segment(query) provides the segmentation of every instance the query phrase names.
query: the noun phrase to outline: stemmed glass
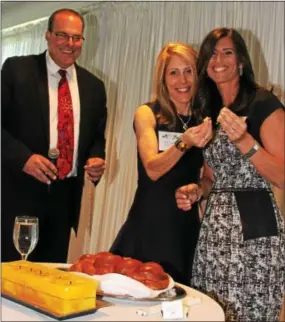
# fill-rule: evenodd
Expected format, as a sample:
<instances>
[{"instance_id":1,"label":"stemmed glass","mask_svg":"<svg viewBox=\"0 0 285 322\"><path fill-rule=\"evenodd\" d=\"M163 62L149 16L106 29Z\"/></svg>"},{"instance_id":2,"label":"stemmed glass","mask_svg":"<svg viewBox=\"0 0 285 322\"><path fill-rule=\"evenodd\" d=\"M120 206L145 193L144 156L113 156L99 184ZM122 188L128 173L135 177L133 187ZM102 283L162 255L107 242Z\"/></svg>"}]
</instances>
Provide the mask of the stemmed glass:
<instances>
[{"instance_id":1,"label":"stemmed glass","mask_svg":"<svg viewBox=\"0 0 285 322\"><path fill-rule=\"evenodd\" d=\"M28 256L34 249L38 241L39 229L38 217L24 216L17 216L15 219L13 234L13 239L14 245L19 253L21 254L22 260L27 260Z\"/></svg>"}]
</instances>

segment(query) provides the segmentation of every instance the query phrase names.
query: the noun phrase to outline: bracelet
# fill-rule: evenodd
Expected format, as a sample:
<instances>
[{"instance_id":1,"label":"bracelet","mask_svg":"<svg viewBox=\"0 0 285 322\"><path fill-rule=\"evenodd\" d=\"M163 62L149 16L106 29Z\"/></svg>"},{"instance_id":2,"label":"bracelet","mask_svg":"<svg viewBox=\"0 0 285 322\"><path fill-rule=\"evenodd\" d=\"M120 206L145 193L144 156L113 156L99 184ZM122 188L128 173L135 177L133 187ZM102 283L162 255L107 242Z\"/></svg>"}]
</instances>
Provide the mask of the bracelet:
<instances>
[{"instance_id":1,"label":"bracelet","mask_svg":"<svg viewBox=\"0 0 285 322\"><path fill-rule=\"evenodd\" d=\"M181 137L179 138L174 142L174 146L181 152L184 152L188 150L189 148L186 144L182 142Z\"/></svg>"},{"instance_id":2,"label":"bracelet","mask_svg":"<svg viewBox=\"0 0 285 322\"><path fill-rule=\"evenodd\" d=\"M203 193L200 195L201 196L197 198L196 202L199 202L202 198L203 200ZM201 183L197 183L198 189L199 187L202 191L202 188L200 184ZM197 193L196 192L196 194L197 194Z\"/></svg>"},{"instance_id":3,"label":"bracelet","mask_svg":"<svg viewBox=\"0 0 285 322\"><path fill-rule=\"evenodd\" d=\"M247 159L249 159L251 157L259 150L260 146L258 143L258 142L255 141L254 145L253 146L247 153L243 154L243 157Z\"/></svg>"},{"instance_id":4,"label":"bracelet","mask_svg":"<svg viewBox=\"0 0 285 322\"><path fill-rule=\"evenodd\" d=\"M201 200L202 196L202 195L198 198L197 198L196 202L199 202Z\"/></svg>"}]
</instances>

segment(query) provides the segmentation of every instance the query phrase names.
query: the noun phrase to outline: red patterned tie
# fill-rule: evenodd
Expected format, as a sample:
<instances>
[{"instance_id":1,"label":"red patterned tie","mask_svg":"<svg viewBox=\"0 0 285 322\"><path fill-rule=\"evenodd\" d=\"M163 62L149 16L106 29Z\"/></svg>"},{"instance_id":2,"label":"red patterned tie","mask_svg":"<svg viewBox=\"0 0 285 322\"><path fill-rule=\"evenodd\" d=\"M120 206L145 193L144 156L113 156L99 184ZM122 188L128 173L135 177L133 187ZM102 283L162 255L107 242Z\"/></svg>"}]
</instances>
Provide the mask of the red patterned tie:
<instances>
[{"instance_id":1,"label":"red patterned tie","mask_svg":"<svg viewBox=\"0 0 285 322\"><path fill-rule=\"evenodd\" d=\"M58 86L58 124L57 128L58 132L58 138L57 147L59 150L59 156L57 160L58 176L59 179L64 179L69 173L72 169L73 160L74 144L74 124L73 117L72 100L70 91L67 79L65 70L60 70L58 71L62 78L61 79Z\"/></svg>"}]
</instances>

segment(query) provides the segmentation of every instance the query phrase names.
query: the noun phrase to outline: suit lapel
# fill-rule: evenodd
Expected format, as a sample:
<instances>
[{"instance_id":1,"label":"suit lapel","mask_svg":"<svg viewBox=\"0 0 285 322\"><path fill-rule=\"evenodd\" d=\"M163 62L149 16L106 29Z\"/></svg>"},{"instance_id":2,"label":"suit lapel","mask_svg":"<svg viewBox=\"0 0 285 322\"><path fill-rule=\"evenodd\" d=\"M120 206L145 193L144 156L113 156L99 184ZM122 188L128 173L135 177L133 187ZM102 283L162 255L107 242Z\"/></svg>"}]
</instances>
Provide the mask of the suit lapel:
<instances>
[{"instance_id":1,"label":"suit lapel","mask_svg":"<svg viewBox=\"0 0 285 322\"><path fill-rule=\"evenodd\" d=\"M84 135L84 132L86 128L86 124L88 115L87 114L85 110L86 104L86 100L88 97L88 92L84 82L84 76L82 72L82 69L76 64L75 63L77 77L77 81L79 93L80 107L80 118L79 133L78 156L82 155L81 154L80 152L82 148Z\"/></svg>"},{"instance_id":2,"label":"suit lapel","mask_svg":"<svg viewBox=\"0 0 285 322\"><path fill-rule=\"evenodd\" d=\"M48 82L47 74L46 61L46 52L45 52L41 54L40 54L37 61L38 65L34 72L35 79L37 86L40 102L39 106L42 117L43 122L44 132L46 136L47 142L49 142L49 103Z\"/></svg>"}]
</instances>

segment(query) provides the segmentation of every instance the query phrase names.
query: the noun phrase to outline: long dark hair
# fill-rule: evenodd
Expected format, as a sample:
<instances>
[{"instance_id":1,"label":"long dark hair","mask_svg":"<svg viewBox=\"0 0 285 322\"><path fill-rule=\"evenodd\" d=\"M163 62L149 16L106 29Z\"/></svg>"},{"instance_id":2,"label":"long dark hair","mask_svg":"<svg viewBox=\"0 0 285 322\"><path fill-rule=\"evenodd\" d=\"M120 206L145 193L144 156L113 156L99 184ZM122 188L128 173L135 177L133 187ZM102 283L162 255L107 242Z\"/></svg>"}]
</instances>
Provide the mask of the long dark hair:
<instances>
[{"instance_id":1,"label":"long dark hair","mask_svg":"<svg viewBox=\"0 0 285 322\"><path fill-rule=\"evenodd\" d=\"M251 62L246 45L242 37L237 30L230 28L218 28L213 30L206 36L201 45L197 63L198 79L198 90L195 99L194 108L201 113L200 117L211 116L214 125L222 105L222 99L215 83L207 76L207 68L217 43L222 38L227 37L231 38L235 47L237 58L237 64L243 64L243 73L239 81L239 92L233 103L228 107L233 111L241 115L243 111L253 97L256 91L259 87L256 82Z\"/></svg>"}]
</instances>

